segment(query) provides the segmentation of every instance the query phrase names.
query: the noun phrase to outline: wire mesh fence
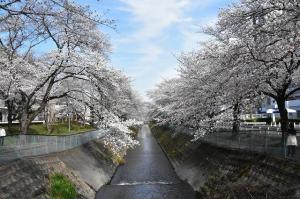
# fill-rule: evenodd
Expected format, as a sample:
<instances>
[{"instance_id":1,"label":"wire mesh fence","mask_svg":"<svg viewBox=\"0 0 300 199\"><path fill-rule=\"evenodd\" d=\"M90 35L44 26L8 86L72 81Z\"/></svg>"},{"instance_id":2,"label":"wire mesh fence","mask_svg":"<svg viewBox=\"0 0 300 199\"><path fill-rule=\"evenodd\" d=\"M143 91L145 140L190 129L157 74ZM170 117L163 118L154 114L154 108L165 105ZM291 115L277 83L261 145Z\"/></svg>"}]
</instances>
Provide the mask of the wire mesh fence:
<instances>
[{"instance_id":1,"label":"wire mesh fence","mask_svg":"<svg viewBox=\"0 0 300 199\"><path fill-rule=\"evenodd\" d=\"M4 145L0 147L0 163L5 162L24 157L42 155L66 150L74 148L84 144L92 140L102 138L108 130L99 130L91 131L86 133L70 135L62 136L53 136L31 135L22 135L6 136L4 139Z\"/></svg>"},{"instance_id":2,"label":"wire mesh fence","mask_svg":"<svg viewBox=\"0 0 300 199\"><path fill-rule=\"evenodd\" d=\"M275 156L287 158L287 148L285 141L287 139L283 138L284 142L282 145L282 134L280 128L270 128L258 127L256 128L242 128L237 136L233 136L231 131L224 129L220 130L216 133L210 134L205 136L201 139L206 142L214 144L220 146L235 149L251 151L260 153L269 154ZM300 161L300 151L299 146L296 150L296 154L292 157L288 157L297 161ZM298 142L300 138L298 135Z\"/></svg>"}]
</instances>

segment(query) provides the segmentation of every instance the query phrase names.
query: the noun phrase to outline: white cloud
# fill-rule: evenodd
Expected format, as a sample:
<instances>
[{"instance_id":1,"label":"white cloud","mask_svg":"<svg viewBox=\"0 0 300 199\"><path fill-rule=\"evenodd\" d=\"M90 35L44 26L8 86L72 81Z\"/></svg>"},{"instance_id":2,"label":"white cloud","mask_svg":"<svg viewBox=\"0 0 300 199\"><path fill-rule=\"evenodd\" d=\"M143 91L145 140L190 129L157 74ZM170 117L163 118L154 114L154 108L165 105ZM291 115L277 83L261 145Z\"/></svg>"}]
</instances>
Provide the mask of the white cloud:
<instances>
[{"instance_id":1,"label":"white cloud","mask_svg":"<svg viewBox=\"0 0 300 199\"><path fill-rule=\"evenodd\" d=\"M199 33L201 26L215 21L217 16L207 16L201 19L197 18L191 14L192 10L198 12L202 11L211 5L219 3L224 0L203 0L199 1L193 0L119 0L123 5L118 9L129 13L131 18L128 21L131 27L130 34L123 34L116 42L118 50L120 47L124 51L133 51L134 60L131 66L126 67L129 74L133 76L137 83L136 87L141 91L143 96L145 96L145 90L153 87L160 82L162 78L167 78L176 76L176 59L170 54L182 51L189 51L199 47L198 42L209 39L206 35ZM182 43L178 43L176 48L166 46L168 38L177 37L181 38ZM172 32L167 29L172 27ZM179 32L174 32L175 29Z\"/></svg>"},{"instance_id":2,"label":"white cloud","mask_svg":"<svg viewBox=\"0 0 300 199\"><path fill-rule=\"evenodd\" d=\"M149 39L159 36L163 30L167 28L173 24L181 21L183 16L183 11L187 6L190 2L190 0L119 0L127 6L123 10L130 12L133 16L133 20L136 22L142 23L142 25L134 37L138 39L144 39L142 40Z\"/></svg>"},{"instance_id":3,"label":"white cloud","mask_svg":"<svg viewBox=\"0 0 300 199\"><path fill-rule=\"evenodd\" d=\"M165 77L175 73L174 66L169 64L175 62L169 60L173 58L171 56L171 52L167 50L165 46L159 41L164 34L164 31L173 25L192 20L191 18L184 18L184 11L188 6L191 0L120 0L124 5L121 10L130 13L132 17L129 23L135 24L137 28L136 28L134 33L118 40L118 44L135 46L136 50L139 54L134 64L136 66L131 66L129 72L136 80L136 82L141 82L140 79L148 79L149 84L143 84L144 87L153 88L153 82L158 83L162 77ZM149 76L151 76L151 80L149 80Z\"/></svg>"}]
</instances>

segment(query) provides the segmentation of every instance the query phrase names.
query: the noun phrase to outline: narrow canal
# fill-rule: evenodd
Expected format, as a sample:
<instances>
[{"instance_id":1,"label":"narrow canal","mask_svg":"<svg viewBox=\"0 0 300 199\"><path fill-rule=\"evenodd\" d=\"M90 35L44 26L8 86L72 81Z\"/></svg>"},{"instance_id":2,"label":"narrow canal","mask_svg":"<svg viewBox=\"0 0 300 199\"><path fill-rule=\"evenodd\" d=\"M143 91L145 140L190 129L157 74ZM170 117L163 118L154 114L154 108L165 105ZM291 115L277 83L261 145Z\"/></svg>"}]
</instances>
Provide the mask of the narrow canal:
<instances>
[{"instance_id":1,"label":"narrow canal","mask_svg":"<svg viewBox=\"0 0 300 199\"><path fill-rule=\"evenodd\" d=\"M148 126L144 125L139 133L138 138L141 145L128 152L125 164L119 167L109 185L103 186L98 192L96 196L97 199L191 199L196 198L196 194L191 187L187 183L180 180L176 174L166 156L152 135Z\"/></svg>"}]
</instances>

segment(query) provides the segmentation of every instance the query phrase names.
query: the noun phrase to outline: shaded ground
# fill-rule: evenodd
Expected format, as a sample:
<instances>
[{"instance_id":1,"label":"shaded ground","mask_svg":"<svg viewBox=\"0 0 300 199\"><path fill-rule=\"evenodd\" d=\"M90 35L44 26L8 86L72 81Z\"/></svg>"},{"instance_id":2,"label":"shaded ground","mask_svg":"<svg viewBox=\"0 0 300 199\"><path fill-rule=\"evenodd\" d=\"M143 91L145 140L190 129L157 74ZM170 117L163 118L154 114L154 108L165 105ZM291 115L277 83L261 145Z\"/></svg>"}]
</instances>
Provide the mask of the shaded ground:
<instances>
[{"instance_id":1,"label":"shaded ground","mask_svg":"<svg viewBox=\"0 0 300 199\"><path fill-rule=\"evenodd\" d=\"M153 137L148 126L144 126L139 133L138 138L140 142L140 146L129 152L126 157L126 164L119 167L110 184L102 187L98 192L96 196L97 199L120 199L118 198L127 199L184 199L188 198L191 199L196 198L195 193L187 183L180 180L173 169L164 153Z\"/></svg>"}]
</instances>

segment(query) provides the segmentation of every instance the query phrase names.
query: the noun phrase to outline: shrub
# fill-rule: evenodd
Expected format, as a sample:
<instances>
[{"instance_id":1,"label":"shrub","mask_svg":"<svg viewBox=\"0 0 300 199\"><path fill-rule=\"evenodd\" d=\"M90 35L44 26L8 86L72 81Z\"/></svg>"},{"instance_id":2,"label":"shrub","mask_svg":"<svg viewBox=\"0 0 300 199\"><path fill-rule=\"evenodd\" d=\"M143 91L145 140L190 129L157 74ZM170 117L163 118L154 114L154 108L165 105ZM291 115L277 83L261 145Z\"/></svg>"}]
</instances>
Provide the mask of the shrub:
<instances>
[{"instance_id":1,"label":"shrub","mask_svg":"<svg viewBox=\"0 0 300 199\"><path fill-rule=\"evenodd\" d=\"M254 118L250 119L243 120L241 121L250 122L266 122L266 124L270 125L272 122L272 118ZM292 122L298 124L300 123L300 119L289 119L289 122ZM276 118L276 123L278 124L280 123L280 119L278 118Z\"/></svg>"},{"instance_id":2,"label":"shrub","mask_svg":"<svg viewBox=\"0 0 300 199\"><path fill-rule=\"evenodd\" d=\"M300 123L300 119L289 119L289 123L290 122L298 124Z\"/></svg>"},{"instance_id":3,"label":"shrub","mask_svg":"<svg viewBox=\"0 0 300 199\"><path fill-rule=\"evenodd\" d=\"M50 179L50 195L51 199L76 199L77 195L77 192L75 186L68 178L61 174L57 173L55 174L53 174Z\"/></svg>"},{"instance_id":4,"label":"shrub","mask_svg":"<svg viewBox=\"0 0 300 199\"><path fill-rule=\"evenodd\" d=\"M254 118L250 119L246 119L245 122L266 122L266 124L271 124L272 120L272 118Z\"/></svg>"}]
</instances>

